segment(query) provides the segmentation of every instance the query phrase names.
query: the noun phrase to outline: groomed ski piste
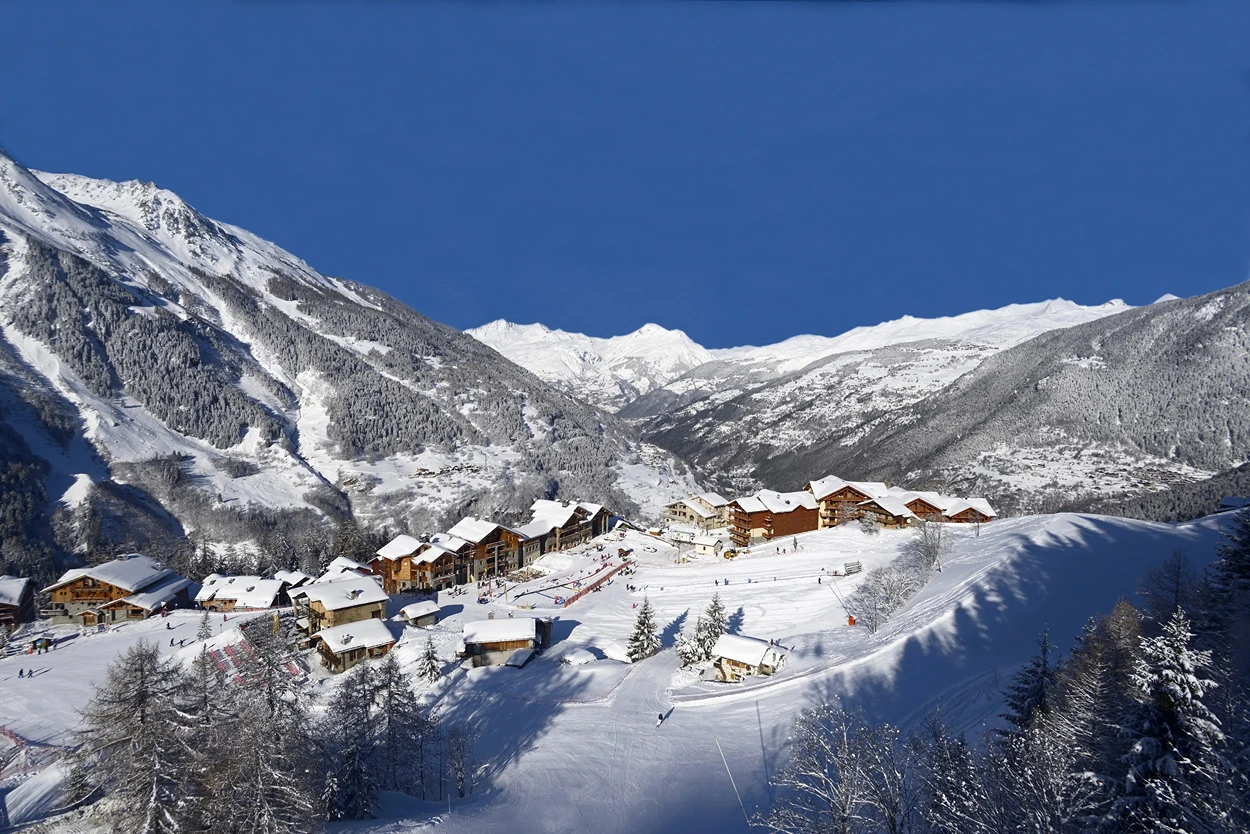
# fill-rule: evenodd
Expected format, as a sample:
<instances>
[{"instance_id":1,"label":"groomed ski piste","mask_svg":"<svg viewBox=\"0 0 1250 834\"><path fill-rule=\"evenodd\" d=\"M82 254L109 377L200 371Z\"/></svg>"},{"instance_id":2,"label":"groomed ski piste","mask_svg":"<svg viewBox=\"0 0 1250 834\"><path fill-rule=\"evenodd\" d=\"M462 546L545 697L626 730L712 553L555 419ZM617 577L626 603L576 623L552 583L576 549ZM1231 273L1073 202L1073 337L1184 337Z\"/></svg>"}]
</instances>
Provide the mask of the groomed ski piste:
<instances>
[{"instance_id":1,"label":"groomed ski piste","mask_svg":"<svg viewBox=\"0 0 1250 834\"><path fill-rule=\"evenodd\" d=\"M472 796L446 804L386 793L377 820L330 824L328 831L391 834L428 829L450 832L631 832L748 831L745 817L770 806L769 777L785 764L787 730L800 710L838 696L876 720L911 728L932 711L972 735L995 724L1008 678L1031 656L1043 627L1064 651L1088 618L1133 593L1140 576L1180 549L1199 567L1213 559L1227 516L1171 525L1097 516L1063 514L998 520L979 529L951 525L956 539L939 572L876 633L848 625L843 604L869 571L894 559L915 531L884 530L871 536L851 526L810 533L764 545L734 560L694 556L637 531L613 532L576 550L548 555L535 564L542 575L479 604L476 590L439 596L443 619L432 627L391 626L402 636L394 651L404 667L414 666L428 635L433 637L446 674L432 686L414 680L421 697L453 721L470 721L480 734L475 752L482 771ZM1 783L12 824L40 818L63 802L55 755L112 659L143 637L190 659L200 614L187 611L86 635L66 626L42 631L62 638L57 650L40 655L17 654L0 659L0 726L42 755L4 749ZM790 652L778 674L731 685L706 681L680 666L672 645L682 626L692 626L715 592L722 596L733 633L776 641ZM455 660L464 621L512 616L556 617L550 646L523 667L464 668ZM629 665L624 650L644 595L655 607L664 647L655 657ZM618 563L620 548L631 550L635 568L565 608L554 598ZM313 703L323 702L337 682L309 655L307 688ZM214 645L228 643L240 621L263 614L213 615ZM845 578L830 575L850 561L861 561L865 572ZM396 595L391 613L414 599ZM34 678L18 678L18 669L34 670ZM89 831L77 822L64 831Z\"/></svg>"}]
</instances>

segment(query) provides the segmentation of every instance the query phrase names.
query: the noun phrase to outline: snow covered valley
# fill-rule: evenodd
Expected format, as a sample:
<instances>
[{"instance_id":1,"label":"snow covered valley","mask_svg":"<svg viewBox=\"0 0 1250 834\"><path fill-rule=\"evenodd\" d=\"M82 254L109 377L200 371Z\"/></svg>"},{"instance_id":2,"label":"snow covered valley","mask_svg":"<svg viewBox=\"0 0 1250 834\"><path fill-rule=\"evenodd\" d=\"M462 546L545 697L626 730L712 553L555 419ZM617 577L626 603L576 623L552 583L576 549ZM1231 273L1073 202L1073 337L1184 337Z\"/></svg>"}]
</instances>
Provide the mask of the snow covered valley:
<instances>
[{"instance_id":1,"label":"snow covered valley","mask_svg":"<svg viewBox=\"0 0 1250 834\"><path fill-rule=\"evenodd\" d=\"M1065 652L1090 615L1108 610L1171 553L1181 549L1199 566L1212 560L1227 515L1181 524L1161 524L1097 516L1062 514L998 520L979 529L961 527L939 573L876 633L847 625L844 603L871 569L893 560L916 531L884 531L872 537L852 526L804 534L793 541L768 543L734 559L694 556L642 533L612 533L575 550L547 555L535 565L546 575L502 590L484 605L469 594L440 594L441 622L425 628L390 624L401 637L393 653L411 673L430 634L446 674L432 686L414 680L421 698L451 721L471 723L478 730L479 787L464 801L426 803L386 793L376 820L332 824L329 830L389 834L427 829L472 832L664 832L749 830L734 794L735 784L747 812L766 809L776 796L768 781L785 762L789 729L798 711L838 696L876 720L911 728L936 709L957 729L972 733L997 721L1006 680L1031 654L1043 627ZM0 726L26 745L24 754L4 757L6 801L13 824L36 818L62 802L56 755L112 659L144 637L189 661L200 613L186 611L89 634L65 626L35 631L61 640L55 651L33 656L11 652L0 661ZM779 673L738 684L708 683L680 667L672 645L683 627L688 629L715 592L727 606L730 631L778 642L790 652ZM551 645L523 667L462 668L452 660L465 622L511 616L555 617ZM643 597L655 606L664 648L638 664L623 662L624 648ZM564 608L555 599L600 570L621 547L634 550L635 570ZM310 655L304 692L318 710L345 677L325 674ZM90 811L62 818L60 831L105 831ZM212 628L219 633L259 614L217 616ZM865 573L834 578L847 561L862 561ZM172 636L193 643L184 649L168 645ZM388 614L412 600L396 595Z\"/></svg>"}]
</instances>

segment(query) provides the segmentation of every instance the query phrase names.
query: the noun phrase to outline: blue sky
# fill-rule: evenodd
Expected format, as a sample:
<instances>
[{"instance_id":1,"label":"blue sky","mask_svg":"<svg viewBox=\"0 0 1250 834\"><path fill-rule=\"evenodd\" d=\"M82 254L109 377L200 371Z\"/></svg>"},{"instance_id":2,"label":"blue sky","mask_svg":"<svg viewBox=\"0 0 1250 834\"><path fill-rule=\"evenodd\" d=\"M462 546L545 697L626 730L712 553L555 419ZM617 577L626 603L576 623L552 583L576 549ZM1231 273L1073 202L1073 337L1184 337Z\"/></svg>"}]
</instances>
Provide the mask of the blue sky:
<instances>
[{"instance_id":1,"label":"blue sky","mask_svg":"<svg viewBox=\"0 0 1250 834\"><path fill-rule=\"evenodd\" d=\"M776 341L801 332L829 334L903 315L931 316L1058 296L1095 304L1117 296L1140 305L1168 292L1189 296L1246 280L1250 257L1250 2L827 3L76 3L42 0L4 4L5 45L0 61L0 144L30 167L153 182L176 191L203 212L268 237L326 272L379 286L433 318L463 329L499 317L603 335L627 332L649 321L680 328L710 347Z\"/></svg>"}]
</instances>

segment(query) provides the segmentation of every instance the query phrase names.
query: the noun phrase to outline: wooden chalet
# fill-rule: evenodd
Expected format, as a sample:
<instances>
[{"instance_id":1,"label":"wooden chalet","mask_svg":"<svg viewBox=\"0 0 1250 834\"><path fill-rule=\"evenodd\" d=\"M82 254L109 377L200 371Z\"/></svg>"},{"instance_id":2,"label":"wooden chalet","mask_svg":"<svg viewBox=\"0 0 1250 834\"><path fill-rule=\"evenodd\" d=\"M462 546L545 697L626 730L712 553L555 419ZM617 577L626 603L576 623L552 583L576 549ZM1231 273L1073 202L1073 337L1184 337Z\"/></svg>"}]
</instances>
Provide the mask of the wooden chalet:
<instances>
[{"instance_id":1,"label":"wooden chalet","mask_svg":"<svg viewBox=\"0 0 1250 834\"><path fill-rule=\"evenodd\" d=\"M729 503L730 517L730 536L736 547L745 547L751 544L794 535L818 529L818 505L812 494L804 491L785 493L762 490L755 495L736 499Z\"/></svg>"},{"instance_id":2,"label":"wooden chalet","mask_svg":"<svg viewBox=\"0 0 1250 834\"><path fill-rule=\"evenodd\" d=\"M577 545L608 532L612 515L601 505L584 502L579 503L548 500L537 500L531 507L532 520L519 531L528 538L541 537L544 542L542 553L564 549Z\"/></svg>"},{"instance_id":3,"label":"wooden chalet","mask_svg":"<svg viewBox=\"0 0 1250 834\"><path fill-rule=\"evenodd\" d=\"M550 638L550 622L529 617L511 617L464 622L461 657L471 660L472 666L503 665L521 666L536 652L540 650Z\"/></svg>"},{"instance_id":4,"label":"wooden chalet","mask_svg":"<svg viewBox=\"0 0 1250 834\"><path fill-rule=\"evenodd\" d=\"M327 628L372 619L385 619L386 607L389 597L373 577L354 576L323 583L313 583L297 589L291 593L297 624L310 637Z\"/></svg>"},{"instance_id":5,"label":"wooden chalet","mask_svg":"<svg viewBox=\"0 0 1250 834\"><path fill-rule=\"evenodd\" d=\"M865 501L888 494L889 488L884 482L852 482L843 480L833 475L809 483L805 488L819 504L819 528L824 529L856 520L860 517L859 506Z\"/></svg>"},{"instance_id":6,"label":"wooden chalet","mask_svg":"<svg viewBox=\"0 0 1250 834\"><path fill-rule=\"evenodd\" d=\"M468 581L472 581L507 574L519 567L519 554L522 541L528 537L517 531L495 523L466 516L448 531L448 535L462 539L474 545L469 566Z\"/></svg>"},{"instance_id":7,"label":"wooden chalet","mask_svg":"<svg viewBox=\"0 0 1250 834\"><path fill-rule=\"evenodd\" d=\"M313 642L317 645L322 665L333 674L344 672L366 659L385 656L398 641L384 620L369 619L323 629L314 635Z\"/></svg>"},{"instance_id":8,"label":"wooden chalet","mask_svg":"<svg viewBox=\"0 0 1250 834\"><path fill-rule=\"evenodd\" d=\"M163 609L186 607L190 602L188 590L193 583L153 559L138 554L130 554L99 565L67 571L56 583L44 589L50 598L50 606L40 613L56 622L92 625L120 620L143 619Z\"/></svg>"},{"instance_id":9,"label":"wooden chalet","mask_svg":"<svg viewBox=\"0 0 1250 834\"><path fill-rule=\"evenodd\" d=\"M452 587L456 584L457 552L429 541L422 541L407 535L400 535L379 549L376 556L370 563L375 575L381 578L384 590L389 594L397 594L415 590L420 591L429 591ZM469 542L461 542L462 558L467 559L471 548Z\"/></svg>"},{"instance_id":10,"label":"wooden chalet","mask_svg":"<svg viewBox=\"0 0 1250 834\"><path fill-rule=\"evenodd\" d=\"M785 661L785 652L772 642L749 637L726 634L722 634L718 639L712 651L712 667L715 680L726 682L740 682L747 676L766 676L774 674Z\"/></svg>"},{"instance_id":11,"label":"wooden chalet","mask_svg":"<svg viewBox=\"0 0 1250 834\"><path fill-rule=\"evenodd\" d=\"M400 610L400 614L407 624L415 626L437 625L441 609L436 601L426 600L407 605Z\"/></svg>"},{"instance_id":12,"label":"wooden chalet","mask_svg":"<svg viewBox=\"0 0 1250 834\"><path fill-rule=\"evenodd\" d=\"M211 574L203 580L201 587L194 600L201 609L217 612L238 611L256 611L285 606L290 604L287 581L278 579L266 579L259 576L234 576Z\"/></svg>"},{"instance_id":13,"label":"wooden chalet","mask_svg":"<svg viewBox=\"0 0 1250 834\"><path fill-rule=\"evenodd\" d=\"M947 508L946 520L955 523L970 523L977 524L991 521L998 516L987 500L983 498L969 498L958 500Z\"/></svg>"},{"instance_id":14,"label":"wooden chalet","mask_svg":"<svg viewBox=\"0 0 1250 834\"><path fill-rule=\"evenodd\" d=\"M880 526L892 528L902 527L919 521L918 517L898 497L886 496L870 499L858 505L860 516L869 515L874 516Z\"/></svg>"},{"instance_id":15,"label":"wooden chalet","mask_svg":"<svg viewBox=\"0 0 1250 834\"><path fill-rule=\"evenodd\" d=\"M0 577L0 628L10 632L19 625L35 619L34 586L33 580L5 575Z\"/></svg>"}]
</instances>

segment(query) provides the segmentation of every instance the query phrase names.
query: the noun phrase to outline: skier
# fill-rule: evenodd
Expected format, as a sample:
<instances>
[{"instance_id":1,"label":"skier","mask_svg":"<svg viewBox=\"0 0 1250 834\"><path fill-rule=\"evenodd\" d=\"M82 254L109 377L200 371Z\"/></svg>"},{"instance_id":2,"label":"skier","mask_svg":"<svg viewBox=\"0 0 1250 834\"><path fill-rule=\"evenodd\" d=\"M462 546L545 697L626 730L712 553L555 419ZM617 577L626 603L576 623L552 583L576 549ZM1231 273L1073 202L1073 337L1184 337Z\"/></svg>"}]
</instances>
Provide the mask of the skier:
<instances>
[{"instance_id":1,"label":"skier","mask_svg":"<svg viewBox=\"0 0 1250 834\"><path fill-rule=\"evenodd\" d=\"M25 676L24 671L25 670L20 668L19 671L19 678L24 678Z\"/></svg>"},{"instance_id":2,"label":"skier","mask_svg":"<svg viewBox=\"0 0 1250 834\"><path fill-rule=\"evenodd\" d=\"M793 547L793 548L796 552L798 548L797 537L794 537L792 541Z\"/></svg>"},{"instance_id":3,"label":"skier","mask_svg":"<svg viewBox=\"0 0 1250 834\"><path fill-rule=\"evenodd\" d=\"M662 712L658 714L656 726L659 727L662 723L664 719L664 715Z\"/></svg>"},{"instance_id":4,"label":"skier","mask_svg":"<svg viewBox=\"0 0 1250 834\"><path fill-rule=\"evenodd\" d=\"M174 638L171 637L169 646L172 647L174 646Z\"/></svg>"}]
</instances>

